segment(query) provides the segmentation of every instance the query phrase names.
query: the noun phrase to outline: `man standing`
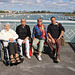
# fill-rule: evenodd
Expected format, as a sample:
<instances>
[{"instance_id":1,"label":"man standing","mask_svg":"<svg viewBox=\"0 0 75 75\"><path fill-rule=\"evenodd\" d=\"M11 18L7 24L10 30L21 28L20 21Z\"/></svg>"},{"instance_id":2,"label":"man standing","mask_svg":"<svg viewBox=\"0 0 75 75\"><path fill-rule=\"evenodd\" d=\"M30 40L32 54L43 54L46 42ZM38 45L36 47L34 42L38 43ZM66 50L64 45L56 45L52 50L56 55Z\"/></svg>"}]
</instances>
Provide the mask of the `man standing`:
<instances>
[{"instance_id":1,"label":"man standing","mask_svg":"<svg viewBox=\"0 0 75 75\"><path fill-rule=\"evenodd\" d=\"M25 19L21 19L21 25L20 25L16 28L16 32L19 36L18 41L19 46L20 44L20 51L21 49L20 55L23 56L22 45L23 44L25 44L26 52L27 59L28 57L30 59L31 58L29 54L29 39L31 36L30 28L27 24L26 26L26 20Z\"/></svg>"},{"instance_id":2,"label":"man standing","mask_svg":"<svg viewBox=\"0 0 75 75\"><path fill-rule=\"evenodd\" d=\"M56 22L56 18L55 17L51 17L51 24L48 27L47 29L48 36L51 39L47 40L47 42L49 46L50 47L53 54L53 57L56 52L56 60L57 62L60 62L60 49L61 49L61 38L65 30L61 23ZM56 45L56 49L53 46L54 43ZM56 50L56 49L58 49Z\"/></svg>"}]
</instances>

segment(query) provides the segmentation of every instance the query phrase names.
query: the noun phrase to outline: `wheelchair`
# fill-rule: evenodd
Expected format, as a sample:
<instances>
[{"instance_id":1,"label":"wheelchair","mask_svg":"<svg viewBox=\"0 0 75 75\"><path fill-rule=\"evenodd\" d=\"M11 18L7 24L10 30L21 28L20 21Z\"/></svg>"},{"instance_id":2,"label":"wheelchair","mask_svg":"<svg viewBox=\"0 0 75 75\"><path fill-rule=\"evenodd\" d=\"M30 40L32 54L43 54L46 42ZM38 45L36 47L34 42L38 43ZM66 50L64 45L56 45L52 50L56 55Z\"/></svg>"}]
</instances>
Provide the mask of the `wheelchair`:
<instances>
[{"instance_id":1,"label":"wheelchair","mask_svg":"<svg viewBox=\"0 0 75 75\"><path fill-rule=\"evenodd\" d=\"M6 66L7 66L11 65L10 60L10 55L8 50L8 46L4 46L4 41L2 39L1 42L2 45L0 53L1 53L1 59ZM20 58L21 62L23 62L24 58L23 60L20 56L20 50L17 44L19 58Z\"/></svg>"},{"instance_id":2,"label":"wheelchair","mask_svg":"<svg viewBox=\"0 0 75 75\"><path fill-rule=\"evenodd\" d=\"M2 61L2 51L1 40L0 41L0 61Z\"/></svg>"}]
</instances>

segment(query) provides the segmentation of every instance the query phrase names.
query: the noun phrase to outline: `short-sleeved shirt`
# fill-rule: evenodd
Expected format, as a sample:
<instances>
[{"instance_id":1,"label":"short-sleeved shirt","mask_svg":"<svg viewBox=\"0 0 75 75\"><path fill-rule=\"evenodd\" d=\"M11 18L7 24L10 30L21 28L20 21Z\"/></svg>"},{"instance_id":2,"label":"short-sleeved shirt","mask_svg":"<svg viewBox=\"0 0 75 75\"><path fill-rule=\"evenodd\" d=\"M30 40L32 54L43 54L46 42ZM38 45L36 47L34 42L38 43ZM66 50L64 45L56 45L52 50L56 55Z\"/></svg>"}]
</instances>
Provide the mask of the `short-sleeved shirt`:
<instances>
[{"instance_id":1,"label":"short-sleeved shirt","mask_svg":"<svg viewBox=\"0 0 75 75\"><path fill-rule=\"evenodd\" d=\"M50 33L52 37L56 39L59 38L59 37L61 33L61 31L65 31L65 30L61 23L60 23L57 25L50 24L47 29L47 33Z\"/></svg>"}]
</instances>

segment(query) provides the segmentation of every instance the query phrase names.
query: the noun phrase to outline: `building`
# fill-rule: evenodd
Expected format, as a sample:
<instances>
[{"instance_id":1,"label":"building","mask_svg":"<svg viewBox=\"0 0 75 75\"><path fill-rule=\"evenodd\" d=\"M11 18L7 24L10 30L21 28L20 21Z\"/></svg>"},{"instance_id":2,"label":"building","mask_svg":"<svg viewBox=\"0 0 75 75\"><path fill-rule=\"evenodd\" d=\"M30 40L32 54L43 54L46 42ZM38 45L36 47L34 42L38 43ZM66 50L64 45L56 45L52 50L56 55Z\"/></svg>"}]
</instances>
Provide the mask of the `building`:
<instances>
[{"instance_id":1,"label":"building","mask_svg":"<svg viewBox=\"0 0 75 75\"><path fill-rule=\"evenodd\" d=\"M7 9L4 9L5 13L6 12L12 13L12 11Z\"/></svg>"}]
</instances>

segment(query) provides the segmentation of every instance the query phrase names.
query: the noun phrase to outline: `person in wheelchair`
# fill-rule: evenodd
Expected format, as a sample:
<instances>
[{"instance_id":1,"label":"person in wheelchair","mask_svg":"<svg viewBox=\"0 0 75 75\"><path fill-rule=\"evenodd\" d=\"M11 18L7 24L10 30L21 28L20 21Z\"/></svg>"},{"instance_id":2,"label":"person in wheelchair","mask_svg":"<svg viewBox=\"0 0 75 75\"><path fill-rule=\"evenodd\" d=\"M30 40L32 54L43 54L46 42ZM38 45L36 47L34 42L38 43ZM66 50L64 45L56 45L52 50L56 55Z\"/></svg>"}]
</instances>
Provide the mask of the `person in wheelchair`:
<instances>
[{"instance_id":1,"label":"person in wheelchair","mask_svg":"<svg viewBox=\"0 0 75 75\"><path fill-rule=\"evenodd\" d=\"M10 57L10 64L14 64L17 63L17 64L21 62L19 58L17 46L16 40L18 37L18 36L14 30L10 29L10 27L9 23L8 23L4 25L4 28L0 33L1 36L0 37L1 40L3 40L4 47L7 47L8 49L8 50Z\"/></svg>"}]
</instances>

